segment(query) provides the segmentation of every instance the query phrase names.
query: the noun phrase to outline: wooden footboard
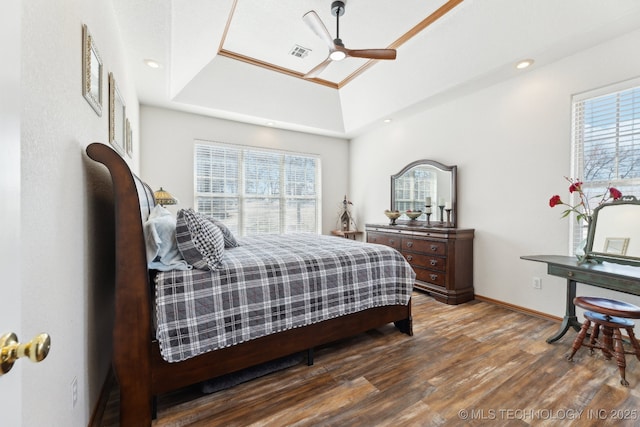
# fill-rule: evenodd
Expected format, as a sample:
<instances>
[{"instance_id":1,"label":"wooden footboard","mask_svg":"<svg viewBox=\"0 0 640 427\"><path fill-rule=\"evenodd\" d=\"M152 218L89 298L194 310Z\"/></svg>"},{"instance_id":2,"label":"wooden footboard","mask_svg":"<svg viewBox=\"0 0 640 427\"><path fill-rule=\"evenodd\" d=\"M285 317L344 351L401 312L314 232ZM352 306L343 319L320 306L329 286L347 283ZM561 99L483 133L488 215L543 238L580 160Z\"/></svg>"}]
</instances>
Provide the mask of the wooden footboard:
<instances>
[{"instance_id":1,"label":"wooden footboard","mask_svg":"<svg viewBox=\"0 0 640 427\"><path fill-rule=\"evenodd\" d=\"M155 396L175 389L282 357L355 335L386 324L398 321L405 322L408 329L402 331L412 336L410 304L406 306L388 306L378 307L298 328L292 329L269 335L240 344L209 352L178 363L168 363L162 358L156 341L152 353L152 391Z\"/></svg>"},{"instance_id":2,"label":"wooden footboard","mask_svg":"<svg viewBox=\"0 0 640 427\"><path fill-rule=\"evenodd\" d=\"M137 181L124 160L106 144L94 143L87 146L87 153L90 158L105 165L111 174L115 204L116 261L115 290L115 313L113 337L113 366L120 388L120 425L138 427L151 425L153 396L228 373L354 335L393 322L404 332L412 336L411 313L411 304L378 307L318 323L273 334L234 346L209 352L178 363L169 363L162 359L157 342L152 340L150 281L148 274L141 213L141 206L148 202L150 190L144 189L140 195L136 186Z\"/></svg>"}]
</instances>

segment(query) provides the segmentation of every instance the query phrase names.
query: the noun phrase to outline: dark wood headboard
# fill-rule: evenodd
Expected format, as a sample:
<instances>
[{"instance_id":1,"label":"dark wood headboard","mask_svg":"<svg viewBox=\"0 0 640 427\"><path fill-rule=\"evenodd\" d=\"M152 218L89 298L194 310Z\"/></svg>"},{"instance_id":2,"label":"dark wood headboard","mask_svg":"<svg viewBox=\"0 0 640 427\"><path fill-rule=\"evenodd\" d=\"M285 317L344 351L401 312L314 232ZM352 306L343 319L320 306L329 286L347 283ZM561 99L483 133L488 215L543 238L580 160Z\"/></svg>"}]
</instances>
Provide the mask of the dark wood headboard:
<instances>
[{"instance_id":1,"label":"dark wood headboard","mask_svg":"<svg viewBox=\"0 0 640 427\"><path fill-rule=\"evenodd\" d=\"M134 174L133 176L137 191L140 205L141 215L141 221L144 223L147 219L151 211L155 205L155 200L153 192L149 186Z\"/></svg>"},{"instance_id":2,"label":"dark wood headboard","mask_svg":"<svg viewBox=\"0 0 640 427\"><path fill-rule=\"evenodd\" d=\"M127 397L145 403L144 407L139 407L135 410L151 412L151 383L126 385L127 382L134 382L141 376L151 378L151 336L152 332L150 298L150 287L143 230L143 223L155 203L151 189L133 174L122 157L107 145L100 143L92 143L87 147L86 152L90 158L105 165L108 169L112 178L115 206L115 262L116 266L115 281L115 314L113 336L113 364L121 387L134 391Z\"/></svg>"}]
</instances>

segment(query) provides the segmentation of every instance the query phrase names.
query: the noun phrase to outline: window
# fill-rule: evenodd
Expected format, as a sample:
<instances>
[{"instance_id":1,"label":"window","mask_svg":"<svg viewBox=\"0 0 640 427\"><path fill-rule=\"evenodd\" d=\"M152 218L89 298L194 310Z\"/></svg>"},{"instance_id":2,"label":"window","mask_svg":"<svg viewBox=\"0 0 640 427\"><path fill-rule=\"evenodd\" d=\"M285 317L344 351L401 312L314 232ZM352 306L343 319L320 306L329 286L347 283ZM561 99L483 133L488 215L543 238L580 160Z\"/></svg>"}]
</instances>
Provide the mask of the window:
<instances>
[{"instance_id":1,"label":"window","mask_svg":"<svg viewBox=\"0 0 640 427\"><path fill-rule=\"evenodd\" d=\"M573 175L582 180L585 193L591 197L603 193L609 185L617 188L625 195L640 196L640 78L635 80L573 97ZM586 236L586 224L578 224L573 220L572 224L573 248Z\"/></svg>"},{"instance_id":2,"label":"window","mask_svg":"<svg viewBox=\"0 0 640 427\"><path fill-rule=\"evenodd\" d=\"M216 143L203 143L195 144L195 200L196 210L222 221L235 233L241 235L274 234L300 232L320 232L320 159L316 156L304 154Z\"/></svg>"}]
</instances>

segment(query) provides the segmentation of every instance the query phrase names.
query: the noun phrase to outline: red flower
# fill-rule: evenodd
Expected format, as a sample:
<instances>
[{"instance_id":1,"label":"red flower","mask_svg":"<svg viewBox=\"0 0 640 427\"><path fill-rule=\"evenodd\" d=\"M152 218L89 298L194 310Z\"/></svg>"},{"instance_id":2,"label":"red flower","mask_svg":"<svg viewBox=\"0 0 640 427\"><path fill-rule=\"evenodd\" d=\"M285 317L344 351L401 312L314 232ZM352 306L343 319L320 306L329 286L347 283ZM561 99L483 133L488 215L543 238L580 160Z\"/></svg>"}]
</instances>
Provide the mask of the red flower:
<instances>
[{"instance_id":1,"label":"red flower","mask_svg":"<svg viewBox=\"0 0 640 427\"><path fill-rule=\"evenodd\" d=\"M562 201L559 195L555 195L549 199L549 206L552 208L558 205L565 205L566 207L562 215L563 218L574 213L578 221L583 220L590 223L593 211L590 206L590 201L598 201L597 207L612 200L618 200L623 197L622 193L618 189L609 186L605 189L604 193L595 195L589 197L582 188L583 182L572 178L564 177L570 183L569 192L577 194L573 197L577 199L574 205Z\"/></svg>"},{"instance_id":2,"label":"red flower","mask_svg":"<svg viewBox=\"0 0 640 427\"><path fill-rule=\"evenodd\" d=\"M576 192L581 192L581 187L583 183L584 182L578 181L576 181L572 183L569 188L569 192L572 193L578 191Z\"/></svg>"},{"instance_id":3,"label":"red flower","mask_svg":"<svg viewBox=\"0 0 640 427\"><path fill-rule=\"evenodd\" d=\"M611 198L614 200L618 200L618 199L622 198L622 193L617 189L613 187L612 186L609 190Z\"/></svg>"},{"instance_id":4,"label":"red flower","mask_svg":"<svg viewBox=\"0 0 640 427\"><path fill-rule=\"evenodd\" d=\"M554 207L557 205L562 203L561 199L559 195L555 195L549 199L549 205L550 207Z\"/></svg>"}]
</instances>

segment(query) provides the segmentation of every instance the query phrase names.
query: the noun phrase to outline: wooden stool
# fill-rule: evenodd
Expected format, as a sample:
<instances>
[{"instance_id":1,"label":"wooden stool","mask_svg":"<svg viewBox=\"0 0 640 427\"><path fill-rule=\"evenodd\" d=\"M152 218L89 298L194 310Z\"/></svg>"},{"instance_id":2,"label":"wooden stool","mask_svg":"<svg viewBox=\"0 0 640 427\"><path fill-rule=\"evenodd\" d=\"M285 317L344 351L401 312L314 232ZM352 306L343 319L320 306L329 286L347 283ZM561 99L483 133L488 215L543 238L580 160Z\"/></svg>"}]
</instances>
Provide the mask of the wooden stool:
<instances>
[{"instance_id":1,"label":"wooden stool","mask_svg":"<svg viewBox=\"0 0 640 427\"><path fill-rule=\"evenodd\" d=\"M640 319L640 307L625 302L599 297L577 297L573 299L575 305L588 311L584 312L585 320L572 346L572 352L567 358L570 362L579 348L584 345L591 348L591 355L596 348L602 350L604 356L608 361L615 355L621 378L621 385L626 386L630 385L625 377L625 371L626 365L625 354L635 354L640 361L640 346L633 332L634 324L630 319ZM627 333L634 351L625 351L620 331L623 327ZM594 326L588 342L584 342L592 322ZM599 339L602 333L602 340Z\"/></svg>"}]
</instances>

